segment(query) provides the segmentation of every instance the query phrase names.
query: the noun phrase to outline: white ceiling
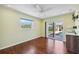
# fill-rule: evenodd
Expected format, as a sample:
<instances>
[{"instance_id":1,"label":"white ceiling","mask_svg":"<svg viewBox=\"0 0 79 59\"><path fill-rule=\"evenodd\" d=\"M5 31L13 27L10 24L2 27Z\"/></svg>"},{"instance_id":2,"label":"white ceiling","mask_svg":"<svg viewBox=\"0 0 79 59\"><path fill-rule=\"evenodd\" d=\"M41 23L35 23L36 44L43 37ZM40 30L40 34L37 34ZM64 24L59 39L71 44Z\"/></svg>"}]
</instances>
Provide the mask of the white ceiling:
<instances>
[{"instance_id":1,"label":"white ceiling","mask_svg":"<svg viewBox=\"0 0 79 59\"><path fill-rule=\"evenodd\" d=\"M72 12L76 10L79 10L79 5L75 4L76 5L66 4L7 4L9 5L4 5L6 6L14 9L19 11L30 15L38 18L45 18L58 15L62 15L63 14Z\"/></svg>"}]
</instances>

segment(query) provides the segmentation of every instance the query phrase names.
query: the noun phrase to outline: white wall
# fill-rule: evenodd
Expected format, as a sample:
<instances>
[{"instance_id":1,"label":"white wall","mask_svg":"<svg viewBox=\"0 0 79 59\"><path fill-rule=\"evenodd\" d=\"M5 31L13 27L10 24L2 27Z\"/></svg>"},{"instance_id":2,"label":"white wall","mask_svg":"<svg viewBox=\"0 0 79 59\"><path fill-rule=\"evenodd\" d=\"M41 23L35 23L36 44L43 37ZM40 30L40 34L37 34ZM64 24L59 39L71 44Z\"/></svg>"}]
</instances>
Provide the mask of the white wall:
<instances>
[{"instance_id":1,"label":"white wall","mask_svg":"<svg viewBox=\"0 0 79 59\"><path fill-rule=\"evenodd\" d=\"M76 32L79 36L79 19L76 19L75 24L76 27L77 25L77 29L75 29Z\"/></svg>"}]
</instances>

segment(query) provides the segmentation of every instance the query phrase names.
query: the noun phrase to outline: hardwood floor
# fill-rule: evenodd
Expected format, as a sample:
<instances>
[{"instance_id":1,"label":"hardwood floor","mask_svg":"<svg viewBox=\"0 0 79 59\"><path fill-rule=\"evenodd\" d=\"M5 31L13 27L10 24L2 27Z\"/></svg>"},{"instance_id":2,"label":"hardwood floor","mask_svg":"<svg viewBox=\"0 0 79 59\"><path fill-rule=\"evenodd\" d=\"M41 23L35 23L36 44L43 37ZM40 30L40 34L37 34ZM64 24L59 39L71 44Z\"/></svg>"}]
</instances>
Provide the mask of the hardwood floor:
<instances>
[{"instance_id":1,"label":"hardwood floor","mask_svg":"<svg viewBox=\"0 0 79 59\"><path fill-rule=\"evenodd\" d=\"M27 42L22 43L18 45L14 46L1 50L0 49L0 54L63 54L68 53L66 51L66 47L64 42L55 40L55 41L51 39L47 39L43 37L39 37L41 38L34 39Z\"/></svg>"}]
</instances>

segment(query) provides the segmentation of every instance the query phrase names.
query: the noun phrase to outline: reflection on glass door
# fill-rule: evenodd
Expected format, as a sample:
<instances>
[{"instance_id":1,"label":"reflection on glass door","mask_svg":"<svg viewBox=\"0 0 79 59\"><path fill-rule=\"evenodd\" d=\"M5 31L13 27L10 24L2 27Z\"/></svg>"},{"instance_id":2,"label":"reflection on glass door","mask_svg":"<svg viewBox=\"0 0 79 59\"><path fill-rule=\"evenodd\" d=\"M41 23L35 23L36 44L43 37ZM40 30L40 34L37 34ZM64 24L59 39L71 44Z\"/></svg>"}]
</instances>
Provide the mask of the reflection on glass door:
<instances>
[{"instance_id":1,"label":"reflection on glass door","mask_svg":"<svg viewBox=\"0 0 79 59\"><path fill-rule=\"evenodd\" d=\"M64 34L63 27L63 22L64 24L63 20L56 20L58 21L54 21L50 23L51 22L47 23L47 37L51 39L53 39L62 40L63 42L64 38Z\"/></svg>"}]
</instances>

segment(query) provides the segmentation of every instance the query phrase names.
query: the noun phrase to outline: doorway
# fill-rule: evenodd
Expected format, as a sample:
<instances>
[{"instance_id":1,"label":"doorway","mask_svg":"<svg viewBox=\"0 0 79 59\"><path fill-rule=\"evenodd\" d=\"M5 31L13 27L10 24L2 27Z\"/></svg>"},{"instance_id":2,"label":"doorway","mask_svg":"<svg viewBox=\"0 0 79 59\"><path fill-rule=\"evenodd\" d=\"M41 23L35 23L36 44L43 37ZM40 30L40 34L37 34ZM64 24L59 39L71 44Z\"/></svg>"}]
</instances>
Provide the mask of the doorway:
<instances>
[{"instance_id":1,"label":"doorway","mask_svg":"<svg viewBox=\"0 0 79 59\"><path fill-rule=\"evenodd\" d=\"M51 22L46 22L45 25L46 23L45 28L46 29L45 32L46 35L45 36L50 39L54 39L62 41L64 41L64 35L65 37L63 27L64 21L62 20L56 20Z\"/></svg>"}]
</instances>

